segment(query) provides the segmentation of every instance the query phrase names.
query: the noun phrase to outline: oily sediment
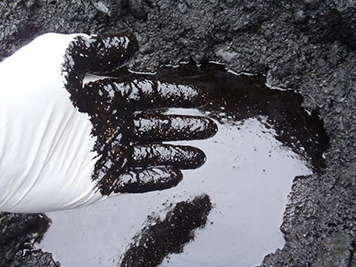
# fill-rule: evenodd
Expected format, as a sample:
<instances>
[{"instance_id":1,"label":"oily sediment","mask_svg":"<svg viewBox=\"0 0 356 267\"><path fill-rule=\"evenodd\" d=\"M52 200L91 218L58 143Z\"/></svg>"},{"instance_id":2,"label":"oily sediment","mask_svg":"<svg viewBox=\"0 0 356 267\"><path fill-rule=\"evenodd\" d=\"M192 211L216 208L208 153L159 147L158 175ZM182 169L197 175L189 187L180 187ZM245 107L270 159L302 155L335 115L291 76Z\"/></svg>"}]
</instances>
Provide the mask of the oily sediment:
<instances>
[{"instance_id":1,"label":"oily sediment","mask_svg":"<svg viewBox=\"0 0 356 267\"><path fill-rule=\"evenodd\" d=\"M0 223L1 234L0 239L0 266L9 266L13 267L18 266L44 266L55 267L60 266L60 263L53 260L52 255L41 250L34 250L34 242L40 242L44 234L50 226L51 221L47 216L40 214L20 214L2 213Z\"/></svg>"},{"instance_id":2,"label":"oily sediment","mask_svg":"<svg viewBox=\"0 0 356 267\"><path fill-rule=\"evenodd\" d=\"M5 58L40 34L47 32L72 33L76 32L95 33L107 33L130 29L137 37L141 48L129 67L137 71L154 71L161 65L175 65L181 62L193 60L198 63L214 61L224 64L234 72L246 72L266 75L268 86L298 91L303 95L305 108L320 115L331 144L325 154L326 167L324 172L295 179L281 229L285 235L286 245L264 259L263 266L355 266L355 219L356 155L355 151L356 129L356 54L356 5L355 1L317 0L283 1L264 1L258 0L246 1L216 0L204 1L184 0L180 1L166 0L149 1L137 0L118 1L110 0L77 1L35 0L26 0L0 2L0 59ZM16 217L17 222L1 227L1 237L24 228L28 220L27 215ZM36 257L26 257L20 265L33 267ZM14 215L2 214L3 222L12 221L5 219ZM18 243L14 247L21 248L22 238L18 238ZM42 264L37 262L35 266L49 266Z\"/></svg>"},{"instance_id":3,"label":"oily sediment","mask_svg":"<svg viewBox=\"0 0 356 267\"><path fill-rule=\"evenodd\" d=\"M137 266L144 267L159 266L168 255L175 253L182 253L185 245L195 239L195 230L206 227L207 222L207 218L212 208L212 204L208 195L195 196L194 199L180 202L171 207L167 213L166 217L162 219L157 216L149 216L146 222L147 225L135 236L120 260L120 267L126 267Z\"/></svg>"}]
</instances>

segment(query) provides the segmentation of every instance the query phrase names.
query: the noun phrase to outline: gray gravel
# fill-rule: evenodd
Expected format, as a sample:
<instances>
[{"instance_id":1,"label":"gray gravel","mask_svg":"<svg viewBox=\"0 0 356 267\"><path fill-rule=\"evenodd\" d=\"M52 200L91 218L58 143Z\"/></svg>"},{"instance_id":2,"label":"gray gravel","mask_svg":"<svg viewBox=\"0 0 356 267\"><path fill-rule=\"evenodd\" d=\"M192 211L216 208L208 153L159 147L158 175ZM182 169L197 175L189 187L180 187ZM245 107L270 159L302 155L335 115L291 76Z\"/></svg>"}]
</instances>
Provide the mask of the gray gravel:
<instances>
[{"instance_id":1,"label":"gray gravel","mask_svg":"<svg viewBox=\"0 0 356 267\"><path fill-rule=\"evenodd\" d=\"M162 65L193 60L198 63L209 60L223 63L233 71L265 74L269 86L296 90L303 95L305 109L317 111L324 122L325 128L330 138L330 147L325 154L327 167L323 173L295 179L282 226L286 241L284 248L266 256L262 266L356 266L355 251L355 225L356 211L354 207L356 179L356 74L356 1L328 0L271 1L213 0L200 1L188 0L94 0L88 1L26 0L0 1L0 60L9 55L41 33L50 32L72 33L77 32L96 33L115 32L127 29L137 35L142 48L130 67L135 70L153 71ZM31 232L23 226L29 220L24 216L3 214L0 222L13 221L6 225L2 223L0 241L11 231L15 233L12 237L12 251L20 251ZM8 243L2 241L0 260L1 266L56 266L49 264L48 254L40 254L24 257L16 253L4 258L7 254L2 252Z\"/></svg>"}]
</instances>

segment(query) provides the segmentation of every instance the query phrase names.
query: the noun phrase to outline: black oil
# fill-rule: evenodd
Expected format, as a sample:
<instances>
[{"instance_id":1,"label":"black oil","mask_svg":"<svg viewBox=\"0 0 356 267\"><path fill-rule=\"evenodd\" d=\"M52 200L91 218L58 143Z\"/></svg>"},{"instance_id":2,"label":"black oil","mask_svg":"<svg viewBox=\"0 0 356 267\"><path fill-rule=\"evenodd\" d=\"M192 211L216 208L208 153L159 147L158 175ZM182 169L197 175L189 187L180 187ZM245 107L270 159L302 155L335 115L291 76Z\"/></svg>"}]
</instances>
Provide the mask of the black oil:
<instances>
[{"instance_id":1,"label":"black oil","mask_svg":"<svg viewBox=\"0 0 356 267\"><path fill-rule=\"evenodd\" d=\"M283 246L283 237L279 229L293 178L297 175L321 171L325 168L323 154L328 146L329 139L323 128L323 124L316 112L306 112L302 106L303 97L292 91L271 90L265 86L265 77L257 76L236 75L227 71L224 66L213 64L197 66L193 64L162 68L154 75L133 74L127 71L118 71L111 75L119 77L119 82L127 82L137 79L155 81L170 84L189 84L202 90L208 101L204 106L199 107L199 114L215 120L219 127L217 135L210 139L192 142L208 155L208 160L201 168L184 173L184 179L177 187L159 192L120 196L82 209L50 213L47 215L53 220L53 224L39 247L53 252L56 259L62 261L64 267L75 266L96 266L100 264L107 266L205 266L251 266L261 263L264 256ZM169 113L169 110L160 108L149 113L155 116ZM289 169L284 165L293 163L291 154L298 154L297 164ZM277 146L285 147L292 152L285 156L285 151ZM289 160L279 160L279 154ZM276 147L278 151L274 153L269 151ZM273 144L270 148L266 143ZM303 165L306 161L308 166Z\"/></svg>"}]
</instances>

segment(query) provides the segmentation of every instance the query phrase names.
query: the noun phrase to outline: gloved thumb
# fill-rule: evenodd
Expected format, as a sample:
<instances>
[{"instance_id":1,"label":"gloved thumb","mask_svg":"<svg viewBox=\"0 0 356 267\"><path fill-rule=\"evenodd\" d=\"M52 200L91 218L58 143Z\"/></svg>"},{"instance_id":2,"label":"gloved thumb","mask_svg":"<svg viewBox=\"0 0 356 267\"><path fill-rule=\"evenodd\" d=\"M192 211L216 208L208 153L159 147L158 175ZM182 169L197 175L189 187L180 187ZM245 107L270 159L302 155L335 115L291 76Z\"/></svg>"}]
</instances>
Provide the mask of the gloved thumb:
<instances>
[{"instance_id":1,"label":"gloved thumb","mask_svg":"<svg viewBox=\"0 0 356 267\"><path fill-rule=\"evenodd\" d=\"M125 65L138 49L138 43L136 38L131 32L124 32L116 34L109 34L86 36L88 35L78 35L71 42L66 50L62 67L62 72L66 80L65 88L71 93L71 98L74 103L78 102L79 94L83 87L83 78L87 73L98 74L110 73Z\"/></svg>"},{"instance_id":2,"label":"gloved thumb","mask_svg":"<svg viewBox=\"0 0 356 267\"><path fill-rule=\"evenodd\" d=\"M116 34L108 34L87 36L83 35L79 35L70 43L65 55L65 61L62 69L68 72L73 71L84 73L106 73L111 72L119 68L129 60L138 49L138 44L137 40L133 34L129 32L124 32Z\"/></svg>"}]
</instances>

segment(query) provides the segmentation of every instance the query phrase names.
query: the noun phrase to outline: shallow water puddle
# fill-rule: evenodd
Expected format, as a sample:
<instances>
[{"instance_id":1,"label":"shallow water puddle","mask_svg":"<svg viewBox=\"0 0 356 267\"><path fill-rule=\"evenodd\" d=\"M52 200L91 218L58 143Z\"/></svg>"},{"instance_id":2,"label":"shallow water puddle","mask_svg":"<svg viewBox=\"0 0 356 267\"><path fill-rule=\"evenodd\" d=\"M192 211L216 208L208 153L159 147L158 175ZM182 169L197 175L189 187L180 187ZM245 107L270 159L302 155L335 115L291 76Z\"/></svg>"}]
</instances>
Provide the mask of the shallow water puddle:
<instances>
[{"instance_id":1,"label":"shallow water puddle","mask_svg":"<svg viewBox=\"0 0 356 267\"><path fill-rule=\"evenodd\" d=\"M217 135L208 140L199 141L179 142L199 147L206 153L208 160L200 169L184 172L184 179L177 187L165 191L134 195L123 195L89 207L67 211L48 213L53 223L38 247L53 253L55 258L60 261L63 267L79 266L154 266L152 262L159 262L165 257L161 266L254 266L261 263L265 255L283 247L284 241L280 228L287 199L294 177L300 175L307 175L322 168L323 159L322 154L327 144L327 138L316 115L305 112L300 106L302 98L294 93L266 89L263 77L236 76L227 72L220 66L210 64L199 68L193 65L162 69L156 76L159 80L173 82L183 81L192 83L210 92L212 99L211 103L200 110L168 110L167 113L195 115L203 114L216 120L219 129ZM204 199L213 205L202 205L207 218L195 226L200 228L187 233L195 233L195 237L184 238L179 234L189 221L195 221L194 214L178 216L178 224L183 228L177 228L172 224L164 225L165 215L183 202L198 206L193 200L200 195L209 196ZM164 243L166 252L162 253L158 243ZM171 236L175 239L168 242L164 239ZM180 254L170 254L181 250ZM184 206L180 210L183 215Z\"/></svg>"}]
</instances>

